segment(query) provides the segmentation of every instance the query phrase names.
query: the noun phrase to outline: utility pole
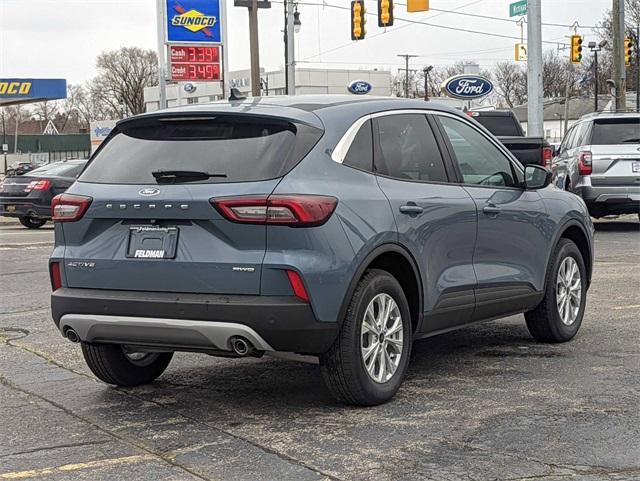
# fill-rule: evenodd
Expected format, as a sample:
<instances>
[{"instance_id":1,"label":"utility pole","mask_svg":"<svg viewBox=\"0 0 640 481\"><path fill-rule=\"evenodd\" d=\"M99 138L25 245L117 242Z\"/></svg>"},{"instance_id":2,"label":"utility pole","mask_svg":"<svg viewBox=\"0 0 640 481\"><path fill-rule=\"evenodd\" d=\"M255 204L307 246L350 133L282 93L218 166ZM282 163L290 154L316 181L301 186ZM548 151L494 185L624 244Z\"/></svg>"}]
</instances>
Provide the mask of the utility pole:
<instances>
[{"instance_id":1,"label":"utility pole","mask_svg":"<svg viewBox=\"0 0 640 481\"><path fill-rule=\"evenodd\" d=\"M157 45L158 67L158 75L159 109L167 108L166 91L165 40L165 27L164 0L156 0L157 9Z\"/></svg>"},{"instance_id":2,"label":"utility pole","mask_svg":"<svg viewBox=\"0 0 640 481\"><path fill-rule=\"evenodd\" d=\"M250 43L251 61L251 75L252 97L260 97L260 70L259 51L258 28L258 0L252 0L252 5L248 8L249 16Z\"/></svg>"},{"instance_id":3,"label":"utility pole","mask_svg":"<svg viewBox=\"0 0 640 481\"><path fill-rule=\"evenodd\" d=\"M295 80L295 57L294 34L294 18L295 6L293 0L284 0L285 16L285 29L284 33L285 45L285 68L286 90L287 95L295 95L296 91Z\"/></svg>"},{"instance_id":4,"label":"utility pole","mask_svg":"<svg viewBox=\"0 0 640 481\"><path fill-rule=\"evenodd\" d=\"M397 56L405 59L405 75L404 82L405 98L409 98L409 59L412 58L418 57L418 55L402 54L398 54Z\"/></svg>"},{"instance_id":5,"label":"utility pole","mask_svg":"<svg viewBox=\"0 0 640 481\"><path fill-rule=\"evenodd\" d=\"M640 112L640 25L636 25L636 112Z\"/></svg>"},{"instance_id":6,"label":"utility pole","mask_svg":"<svg viewBox=\"0 0 640 481\"><path fill-rule=\"evenodd\" d=\"M613 36L613 78L616 88L616 111L621 112L626 111L626 71L623 48L625 31L624 16L624 0L613 0L612 16Z\"/></svg>"},{"instance_id":7,"label":"utility pole","mask_svg":"<svg viewBox=\"0 0 640 481\"><path fill-rule=\"evenodd\" d=\"M527 87L528 97L528 135L540 137L544 135L543 120L543 97L542 62L541 0L529 0L527 10L528 75L528 83Z\"/></svg>"}]
</instances>

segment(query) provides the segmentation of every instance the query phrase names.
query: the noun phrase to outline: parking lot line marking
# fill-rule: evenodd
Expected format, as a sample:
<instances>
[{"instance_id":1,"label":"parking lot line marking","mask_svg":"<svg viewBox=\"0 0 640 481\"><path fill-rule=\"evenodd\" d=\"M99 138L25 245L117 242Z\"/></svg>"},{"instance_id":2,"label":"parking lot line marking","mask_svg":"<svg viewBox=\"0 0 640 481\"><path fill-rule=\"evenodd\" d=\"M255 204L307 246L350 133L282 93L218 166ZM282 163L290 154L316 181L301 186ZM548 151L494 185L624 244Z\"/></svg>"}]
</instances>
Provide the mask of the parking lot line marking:
<instances>
[{"instance_id":1,"label":"parking lot line marking","mask_svg":"<svg viewBox=\"0 0 640 481\"><path fill-rule=\"evenodd\" d=\"M153 455L134 455L122 457L106 459L81 463L68 464L55 467L43 468L31 470L8 472L0 474L0 479L21 479L48 476L52 474L91 469L95 469L107 467L139 463L137 462L155 459Z\"/></svg>"},{"instance_id":2,"label":"parking lot line marking","mask_svg":"<svg viewBox=\"0 0 640 481\"><path fill-rule=\"evenodd\" d=\"M612 307L613 310L620 310L635 309L640 308L640 304L636 304L638 305L617 306Z\"/></svg>"}]
</instances>

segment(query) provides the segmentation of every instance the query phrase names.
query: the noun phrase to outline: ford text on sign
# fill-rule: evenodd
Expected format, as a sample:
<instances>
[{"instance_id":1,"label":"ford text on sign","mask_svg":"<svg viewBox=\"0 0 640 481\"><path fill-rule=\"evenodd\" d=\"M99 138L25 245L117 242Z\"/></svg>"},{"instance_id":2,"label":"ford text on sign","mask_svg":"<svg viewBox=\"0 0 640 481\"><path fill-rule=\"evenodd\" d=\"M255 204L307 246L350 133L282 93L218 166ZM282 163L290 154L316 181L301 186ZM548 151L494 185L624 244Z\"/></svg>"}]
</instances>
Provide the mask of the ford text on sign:
<instances>
[{"instance_id":1,"label":"ford text on sign","mask_svg":"<svg viewBox=\"0 0 640 481\"><path fill-rule=\"evenodd\" d=\"M444 83L442 87L445 94L449 97L466 100L470 100L483 97L491 93L494 88L492 82L484 77L471 75L460 75L447 79Z\"/></svg>"}]
</instances>

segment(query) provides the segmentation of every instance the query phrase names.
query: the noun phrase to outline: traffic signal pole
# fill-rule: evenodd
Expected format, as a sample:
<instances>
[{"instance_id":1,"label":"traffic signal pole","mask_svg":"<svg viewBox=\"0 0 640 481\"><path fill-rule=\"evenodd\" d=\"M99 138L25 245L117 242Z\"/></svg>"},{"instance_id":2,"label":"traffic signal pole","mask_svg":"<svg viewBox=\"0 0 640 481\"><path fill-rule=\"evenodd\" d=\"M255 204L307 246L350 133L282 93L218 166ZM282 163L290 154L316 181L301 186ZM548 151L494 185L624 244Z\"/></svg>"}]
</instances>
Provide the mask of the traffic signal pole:
<instances>
[{"instance_id":1,"label":"traffic signal pole","mask_svg":"<svg viewBox=\"0 0 640 481\"><path fill-rule=\"evenodd\" d=\"M527 87L528 97L528 122L527 135L540 137L544 135L543 120L543 93L542 70L542 49L541 14L541 0L529 0L527 13L528 21L527 25L528 61L528 83Z\"/></svg>"}]
</instances>

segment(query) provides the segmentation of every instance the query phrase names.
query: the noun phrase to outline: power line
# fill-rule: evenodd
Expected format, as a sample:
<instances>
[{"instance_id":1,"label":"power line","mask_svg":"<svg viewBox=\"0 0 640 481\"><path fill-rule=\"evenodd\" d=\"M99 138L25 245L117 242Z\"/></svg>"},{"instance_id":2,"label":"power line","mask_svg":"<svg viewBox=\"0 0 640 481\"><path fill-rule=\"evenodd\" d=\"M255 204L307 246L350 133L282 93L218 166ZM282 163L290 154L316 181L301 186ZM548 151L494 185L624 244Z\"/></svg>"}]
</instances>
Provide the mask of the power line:
<instances>
[{"instance_id":1,"label":"power line","mask_svg":"<svg viewBox=\"0 0 640 481\"><path fill-rule=\"evenodd\" d=\"M512 40L520 40L520 37L483 31L466 29L462 28L444 25L440 25L418 20L414 20L396 16L395 20L406 22L410 24L416 24L454 31L501 38ZM343 10L350 11L350 8L342 6L325 3L320 4L314 3L301 3L298 5L310 5L321 6ZM558 42L546 41L542 41L544 43L556 45ZM372 16L377 16L370 12L366 12L367 15ZM398 30L399 29L392 29L391 32ZM451 13L447 11L446 13Z\"/></svg>"},{"instance_id":2,"label":"power line","mask_svg":"<svg viewBox=\"0 0 640 481\"><path fill-rule=\"evenodd\" d=\"M311 56L304 58L306 60L339 50L343 48L349 47L354 45L354 42L349 42L336 47L332 48ZM455 10L467 7L479 3L483 0L474 0L457 8L453 10ZM389 33L405 28L410 27L412 24L407 24L391 29ZM372 35L368 38L374 38L383 35L387 33L386 28L385 31ZM435 18L445 14L441 13L431 16L426 18ZM323 2L322 4L314 4L320 6L330 6Z\"/></svg>"}]
</instances>

